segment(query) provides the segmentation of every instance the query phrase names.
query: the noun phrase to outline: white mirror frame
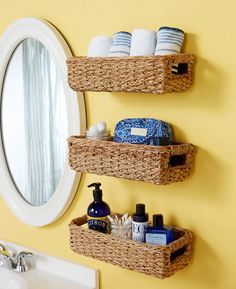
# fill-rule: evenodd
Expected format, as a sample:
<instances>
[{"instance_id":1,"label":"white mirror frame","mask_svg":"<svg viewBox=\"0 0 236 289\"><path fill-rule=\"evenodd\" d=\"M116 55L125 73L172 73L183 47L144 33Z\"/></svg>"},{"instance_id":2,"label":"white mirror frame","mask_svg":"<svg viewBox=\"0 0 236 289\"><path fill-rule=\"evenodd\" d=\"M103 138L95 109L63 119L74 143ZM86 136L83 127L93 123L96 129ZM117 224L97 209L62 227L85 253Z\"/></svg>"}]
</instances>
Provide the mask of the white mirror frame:
<instances>
[{"instance_id":1,"label":"white mirror frame","mask_svg":"<svg viewBox=\"0 0 236 289\"><path fill-rule=\"evenodd\" d=\"M68 135L80 135L84 133L86 125L84 98L82 93L78 94L70 89L67 80L67 70L66 61L72 54L66 42L60 33L49 23L41 19L33 18L23 18L16 21L8 27L0 39L0 86L1 98L3 88L4 78L9 61L16 47L26 38L32 38L36 39L46 46L54 60L56 65L59 69L62 79L66 95L66 99L68 122ZM33 206L26 202L17 190L10 175L6 161L3 148L2 136L1 134L0 147L0 170L1 174L0 181L0 192L4 198L7 204L18 219L27 224L38 227L52 223L62 216L71 204L77 190L81 176L80 174L74 172L69 166L67 161L62 175L56 190L47 203L41 206ZM17 147L17 139L15 144Z\"/></svg>"}]
</instances>

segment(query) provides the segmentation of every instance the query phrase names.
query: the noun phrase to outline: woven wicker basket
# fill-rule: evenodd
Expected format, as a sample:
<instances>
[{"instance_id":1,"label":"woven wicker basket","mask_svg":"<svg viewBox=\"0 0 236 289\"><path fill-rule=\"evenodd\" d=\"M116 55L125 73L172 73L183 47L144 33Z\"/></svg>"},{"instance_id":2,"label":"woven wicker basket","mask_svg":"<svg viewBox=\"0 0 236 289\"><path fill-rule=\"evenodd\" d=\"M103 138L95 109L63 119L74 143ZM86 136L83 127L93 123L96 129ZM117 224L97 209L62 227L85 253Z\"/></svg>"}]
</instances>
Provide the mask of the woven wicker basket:
<instances>
[{"instance_id":1,"label":"woven wicker basket","mask_svg":"<svg viewBox=\"0 0 236 289\"><path fill-rule=\"evenodd\" d=\"M193 73L193 54L173 54L175 55L155 56L146 57L142 56L136 57L108 57L104 58L100 57L75 57L67 60L68 72L68 81L71 88L76 91L113 91L136 92L156 93L160 94L174 92L179 92L184 91L190 87L192 83ZM172 66L175 64L180 64L179 68L181 68L178 74L172 74Z\"/></svg>"},{"instance_id":2,"label":"woven wicker basket","mask_svg":"<svg viewBox=\"0 0 236 289\"><path fill-rule=\"evenodd\" d=\"M154 146L118 143L110 141L89 140L78 136L73 136L68 139L69 153L69 163L72 169L78 172L84 172L117 177L148 182L156 184L170 184L170 183L182 181L190 175L196 148L191 144L183 144L164 146Z\"/></svg>"},{"instance_id":3,"label":"woven wicker basket","mask_svg":"<svg viewBox=\"0 0 236 289\"><path fill-rule=\"evenodd\" d=\"M187 230L178 228L174 228L175 237L175 241L165 246L157 246L149 244L145 244L126 239L122 239L115 237L82 227L81 226L87 223L87 216L85 215L80 218L75 219L69 224L70 236L70 245L72 250L76 253L110 263L125 268L150 275L160 278L166 278L172 275L177 271L188 265L191 256L192 248L192 234Z\"/></svg>"}]
</instances>

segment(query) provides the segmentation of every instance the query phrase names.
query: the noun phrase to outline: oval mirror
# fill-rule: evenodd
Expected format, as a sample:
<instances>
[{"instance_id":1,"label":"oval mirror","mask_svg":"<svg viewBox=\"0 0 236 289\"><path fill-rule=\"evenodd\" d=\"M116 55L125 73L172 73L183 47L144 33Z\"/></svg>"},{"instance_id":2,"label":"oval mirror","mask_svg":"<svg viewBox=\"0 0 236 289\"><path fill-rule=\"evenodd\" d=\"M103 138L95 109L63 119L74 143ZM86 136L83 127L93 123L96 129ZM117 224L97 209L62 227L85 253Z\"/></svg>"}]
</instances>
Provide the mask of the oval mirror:
<instances>
[{"instance_id":1,"label":"oval mirror","mask_svg":"<svg viewBox=\"0 0 236 289\"><path fill-rule=\"evenodd\" d=\"M22 221L33 226L41 226L49 224L58 219L68 208L76 192L81 177L69 168L67 160L67 137L75 134L79 135L84 133L85 127L85 111L83 93L78 95L70 89L67 83L67 76L66 59L72 55L67 44L59 32L50 24L42 20L31 18L25 18L17 21L10 26L0 39L0 75L1 97L1 124L0 165L2 177L0 179L0 191L14 214Z\"/></svg>"}]
</instances>

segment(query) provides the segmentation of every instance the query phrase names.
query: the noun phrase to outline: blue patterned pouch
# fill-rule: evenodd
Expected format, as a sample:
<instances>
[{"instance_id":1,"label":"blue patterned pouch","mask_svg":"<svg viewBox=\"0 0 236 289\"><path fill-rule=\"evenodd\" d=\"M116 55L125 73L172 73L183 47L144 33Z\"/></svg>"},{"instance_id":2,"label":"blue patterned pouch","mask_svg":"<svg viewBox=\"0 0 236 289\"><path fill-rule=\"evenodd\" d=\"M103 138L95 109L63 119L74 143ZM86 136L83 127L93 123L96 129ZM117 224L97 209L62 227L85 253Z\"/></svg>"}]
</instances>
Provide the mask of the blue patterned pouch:
<instances>
[{"instance_id":1,"label":"blue patterned pouch","mask_svg":"<svg viewBox=\"0 0 236 289\"><path fill-rule=\"evenodd\" d=\"M114 133L114 142L125 143L141 144L154 145L168 145L172 144L173 140L173 136L171 126L167 123L160 120L149 118L130 118L119 121L116 125Z\"/></svg>"}]
</instances>

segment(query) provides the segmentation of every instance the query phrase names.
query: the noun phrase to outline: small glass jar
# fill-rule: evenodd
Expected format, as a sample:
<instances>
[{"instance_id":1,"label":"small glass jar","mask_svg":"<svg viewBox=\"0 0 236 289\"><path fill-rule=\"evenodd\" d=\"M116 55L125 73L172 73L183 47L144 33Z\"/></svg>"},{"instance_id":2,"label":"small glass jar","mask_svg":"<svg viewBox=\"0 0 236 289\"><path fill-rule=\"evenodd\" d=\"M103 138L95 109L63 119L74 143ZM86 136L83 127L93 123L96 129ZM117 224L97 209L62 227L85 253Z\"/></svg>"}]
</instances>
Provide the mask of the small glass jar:
<instances>
[{"instance_id":1,"label":"small glass jar","mask_svg":"<svg viewBox=\"0 0 236 289\"><path fill-rule=\"evenodd\" d=\"M110 224L111 236L113 236L125 239L132 239L132 224Z\"/></svg>"}]
</instances>

